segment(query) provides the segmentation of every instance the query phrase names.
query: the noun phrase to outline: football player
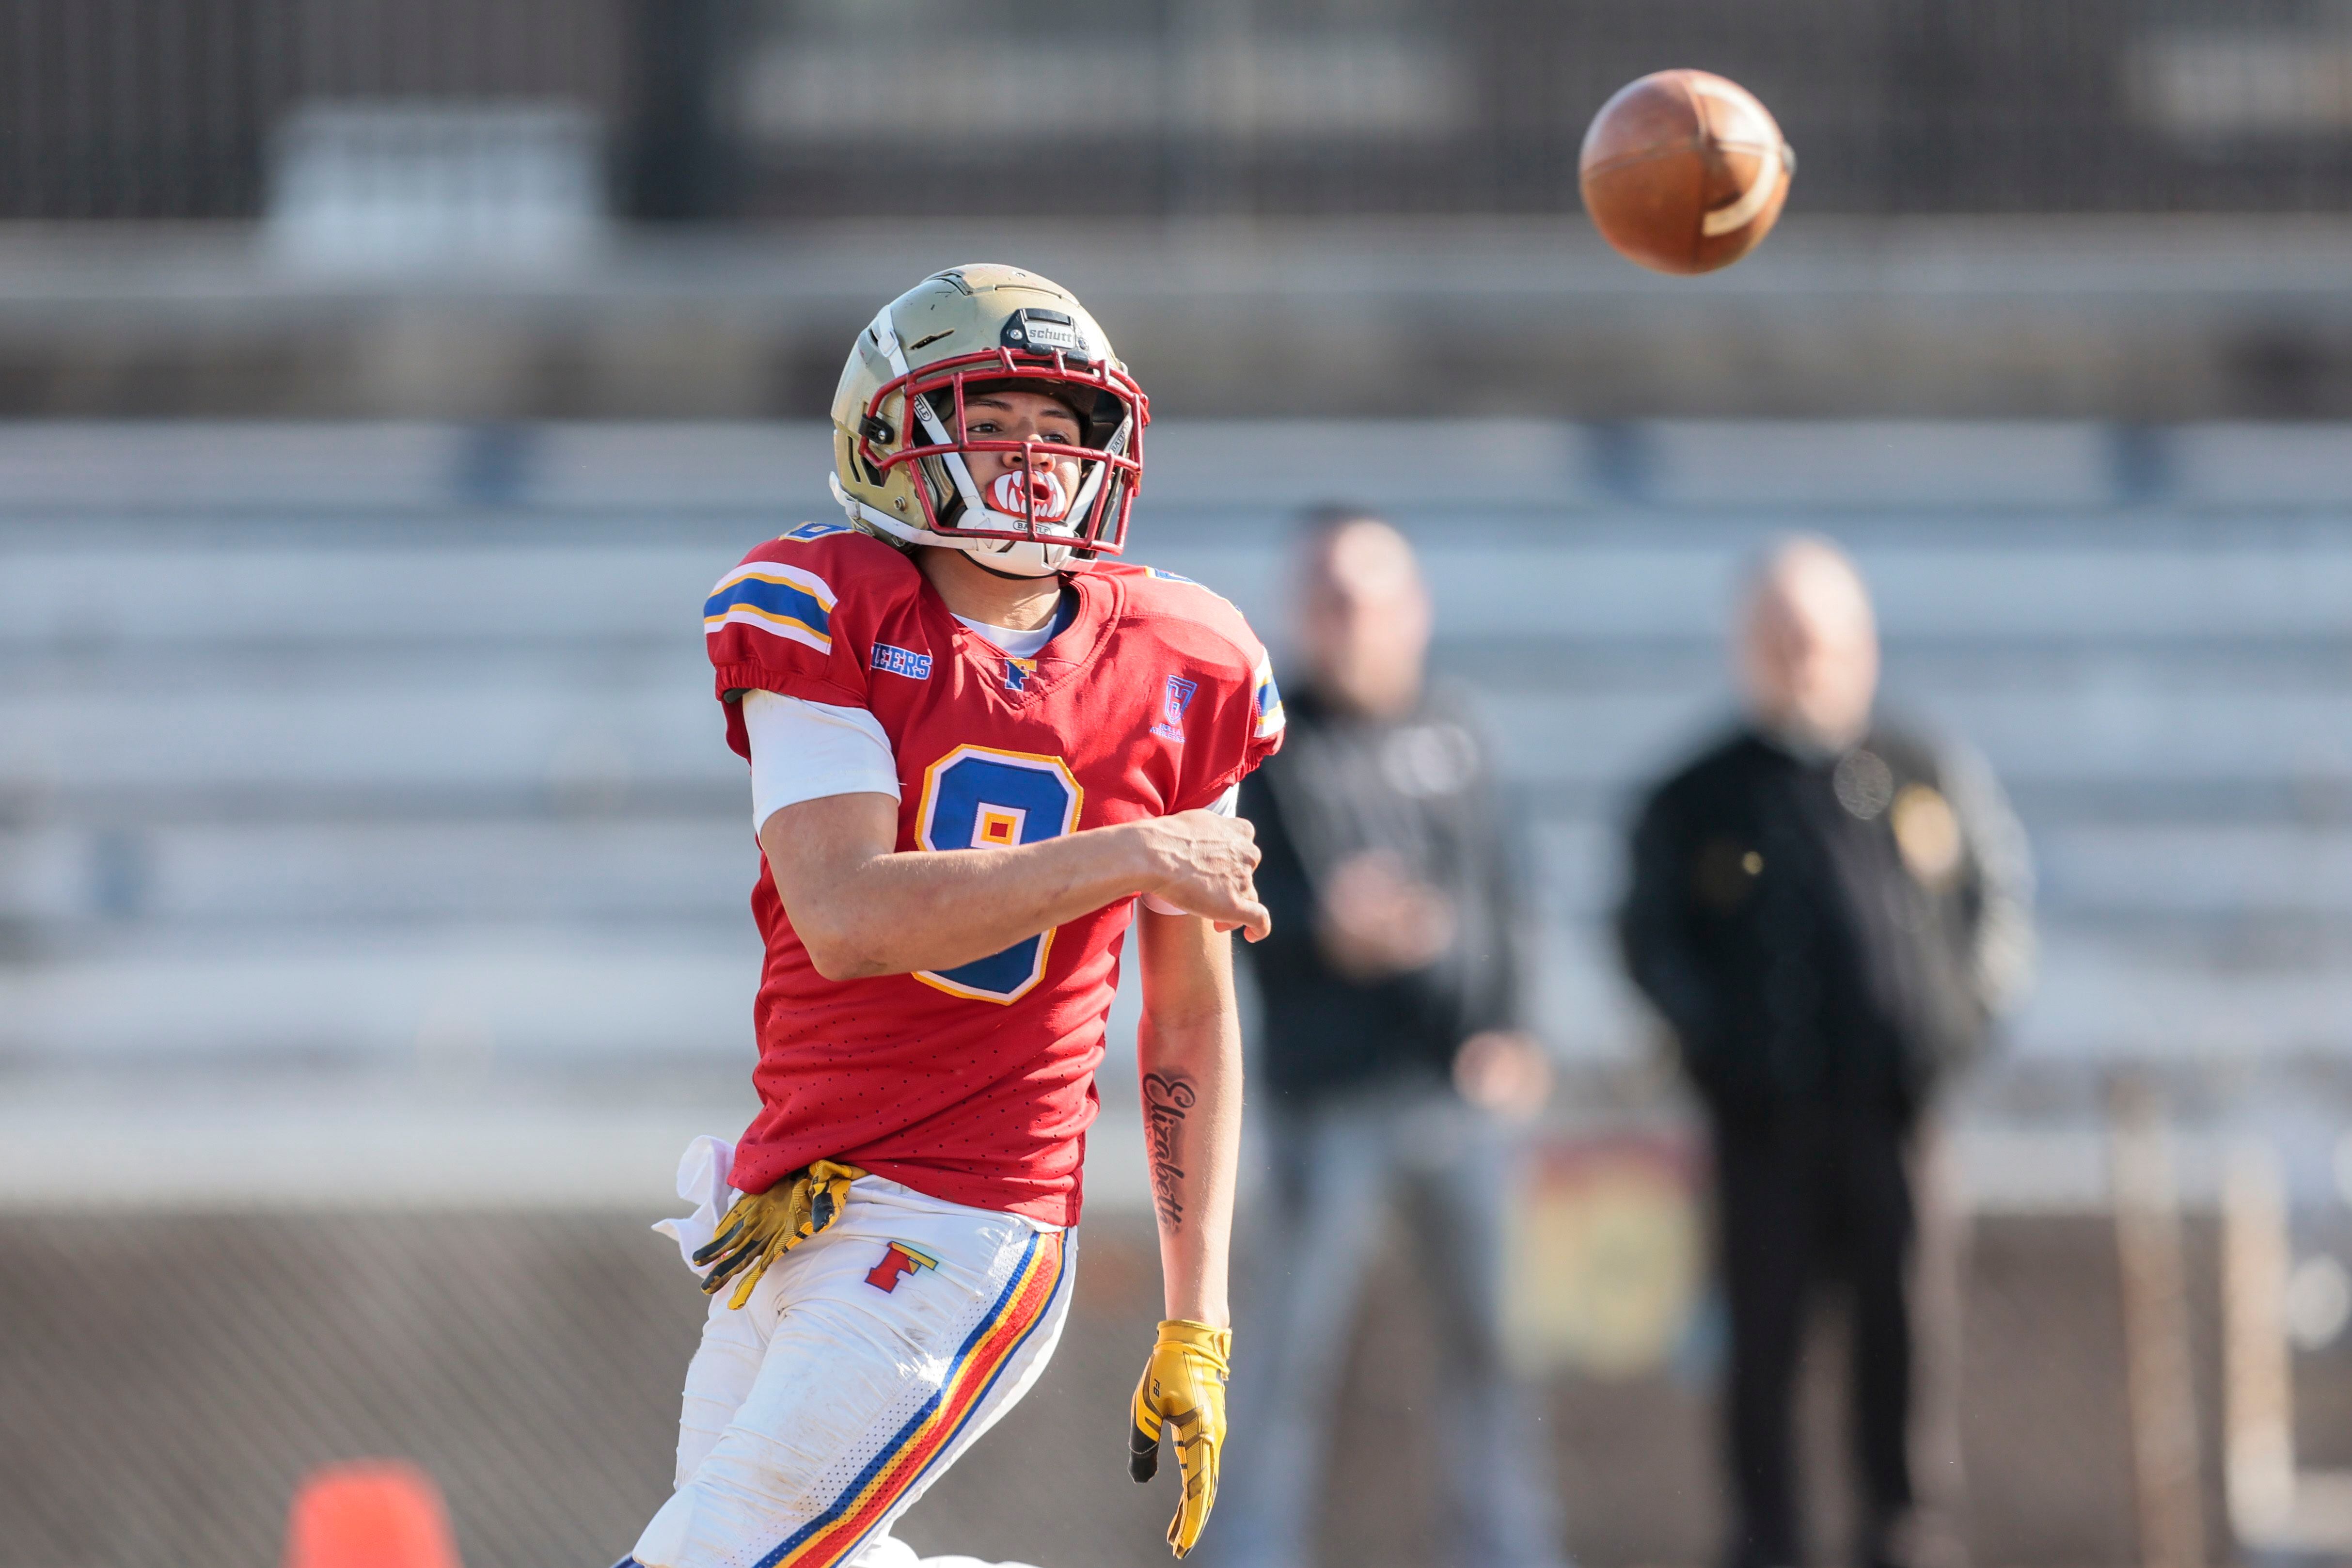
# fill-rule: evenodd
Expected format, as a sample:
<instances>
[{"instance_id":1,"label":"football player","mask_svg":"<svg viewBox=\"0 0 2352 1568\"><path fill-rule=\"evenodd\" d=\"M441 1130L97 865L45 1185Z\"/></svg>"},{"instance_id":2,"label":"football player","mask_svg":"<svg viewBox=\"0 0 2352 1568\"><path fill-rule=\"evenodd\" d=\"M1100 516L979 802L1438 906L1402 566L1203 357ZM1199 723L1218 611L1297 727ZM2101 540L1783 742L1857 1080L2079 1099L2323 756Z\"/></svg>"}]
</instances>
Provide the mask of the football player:
<instances>
[{"instance_id":1,"label":"football player","mask_svg":"<svg viewBox=\"0 0 2352 1568\"><path fill-rule=\"evenodd\" d=\"M643 1568L874 1568L914 1561L889 1528L938 1475L1033 1385L1055 1347L1070 1300L1083 1149L1123 942L1134 926L1144 1008L1138 1044L1167 1312L1131 1404L1130 1473L1150 1479L1168 1430L1183 1485L1168 1540L1180 1558L1193 1546L1216 1496L1229 1340L1226 1269L1242 1082L1228 932L1265 935L1251 827L1231 813L1236 783L1279 743L1283 719L1265 651L1234 606L1191 581L1117 561L1141 471L1147 400L1080 302L1049 280L1010 267L972 265L937 273L885 308L857 337L835 398L835 491L846 521L805 523L751 551L709 597L705 629L730 746L749 760L762 868L751 902L767 950L755 1011L761 1112L732 1150L706 1140L680 1179L704 1204L673 1228L714 1298L686 1387L675 1492L633 1551Z\"/></svg>"}]
</instances>

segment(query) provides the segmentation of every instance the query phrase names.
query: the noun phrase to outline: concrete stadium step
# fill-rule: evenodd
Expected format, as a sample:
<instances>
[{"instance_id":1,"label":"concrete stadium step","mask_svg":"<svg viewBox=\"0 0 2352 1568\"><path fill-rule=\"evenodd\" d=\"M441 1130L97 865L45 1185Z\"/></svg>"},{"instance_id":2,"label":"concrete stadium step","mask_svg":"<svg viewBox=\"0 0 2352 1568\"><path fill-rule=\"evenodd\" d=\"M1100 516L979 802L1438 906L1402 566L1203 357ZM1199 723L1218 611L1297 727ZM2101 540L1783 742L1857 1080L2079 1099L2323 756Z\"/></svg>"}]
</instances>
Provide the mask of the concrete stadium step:
<instances>
[{"instance_id":1,"label":"concrete stadium step","mask_svg":"<svg viewBox=\"0 0 2352 1568\"><path fill-rule=\"evenodd\" d=\"M2352 1016L2352 937L2338 924L2332 935L2268 952L2199 934L2155 939L2058 916L2042 923L2037 981L2018 1015L2004 1026L1995 1055L2000 1068L2030 1066L2044 1075L2068 1077L2073 1089L2096 1104L2097 1078L2105 1071L2138 1064L2189 1066L2325 1063L2341 1056L2345 1019ZM1563 922L1548 931L1538 975L1540 1026L1547 1040L1574 1066L1606 1064L1664 1050L1656 1023L1635 999L1616 963L1610 931L1600 923Z\"/></svg>"},{"instance_id":2,"label":"concrete stadium step","mask_svg":"<svg viewBox=\"0 0 2352 1568\"><path fill-rule=\"evenodd\" d=\"M0 834L0 914L52 927L119 922L282 925L312 921L494 921L573 920L587 923L742 918L760 867L747 798L742 810L725 817L539 820L139 825Z\"/></svg>"},{"instance_id":3,"label":"concrete stadium step","mask_svg":"<svg viewBox=\"0 0 2352 1568\"><path fill-rule=\"evenodd\" d=\"M698 816L453 820L110 824L0 831L0 916L56 932L144 927L268 932L314 922L576 921L585 926L644 927L683 919L724 924L742 918L759 863L747 810ZM2033 837L2041 906L2049 916L2085 923L2311 921L2352 919L2352 826L2268 822L2124 823L2079 820L2043 824ZM1594 919L1612 907L1622 882L1622 816L1538 817L1533 870L1549 910L1570 919Z\"/></svg>"},{"instance_id":4,"label":"concrete stadium step","mask_svg":"<svg viewBox=\"0 0 2352 1568\"><path fill-rule=\"evenodd\" d=\"M2267 539L2080 545L2055 528L2046 542L1969 546L1965 521L1955 516L1946 542L1874 540L1867 530L1841 527L1872 585L1883 627L1891 637L1963 638L1988 645L2020 637L2064 645L2131 637L2191 646L2206 640L2352 637L2352 533L2298 542ZM1637 547L1553 537L1539 543L1448 538L1443 530L1416 530L1441 624L1486 637L1548 637L1577 639L1717 637L1745 560L1771 527L1755 522L1741 538ZM1151 539L1145 558L1223 591L1255 618L1277 624L1284 562L1274 544L1186 544L1180 536Z\"/></svg>"},{"instance_id":5,"label":"concrete stadium step","mask_svg":"<svg viewBox=\"0 0 2352 1568\"><path fill-rule=\"evenodd\" d=\"M698 422L562 426L374 422L53 422L0 426L0 513L64 510L260 514L308 510L362 514L482 505L651 509L764 506L784 494L824 495L822 476L829 466L829 427L822 424Z\"/></svg>"},{"instance_id":6,"label":"concrete stadium step","mask_svg":"<svg viewBox=\"0 0 2352 1568\"><path fill-rule=\"evenodd\" d=\"M1675 509L2099 510L2158 500L2196 507L2339 510L2352 488L2352 440L2340 426L2220 424L2126 427L2082 421L1678 420L1599 426L1520 417L1448 420L1164 420L1150 431L1148 495L1153 507L1288 509L1342 494L1391 507L1486 505L1595 508L1633 499ZM790 499L820 504L830 459L830 426L816 422L524 424L87 423L57 421L0 428L0 513L57 509L248 512L324 508L362 512L453 507L633 509L761 508Z\"/></svg>"},{"instance_id":7,"label":"concrete stadium step","mask_svg":"<svg viewBox=\"0 0 2352 1568\"><path fill-rule=\"evenodd\" d=\"M660 921L622 930L572 918L534 923L369 925L349 920L289 927L125 931L0 968L0 1060L15 1068L142 1070L163 1063L311 1069L366 1066L465 1079L504 1066L568 1075L635 1063L749 1064L759 952L749 921ZM2085 1073L2131 1063L2325 1059L2341 1051L2343 1019L2352 1016L2352 934L2343 928L2275 950L2199 933L2121 931L2060 915L2044 922L2039 984L2008 1034L2011 1059ZM1538 1026L1569 1061L1588 1066L1619 1063L1648 1048L1655 1030L1618 973L1605 924L1571 917L1542 932L1537 977ZM1117 1048L1132 1048L1132 998L1128 1011Z\"/></svg>"},{"instance_id":8,"label":"concrete stadium step","mask_svg":"<svg viewBox=\"0 0 2352 1568\"><path fill-rule=\"evenodd\" d=\"M1904 694L1932 727L1946 727L1980 750L2005 781L2016 785L2055 781L2104 781L2123 787L2141 780L2230 782L2284 778L2331 786L2352 773L2352 691L2165 689L2136 685L2043 691L1944 689ZM1486 702L1508 774L1526 783L1563 779L1631 784L1668 764L1727 721L1729 708L1720 692L1643 692L1498 696Z\"/></svg>"},{"instance_id":9,"label":"concrete stadium step","mask_svg":"<svg viewBox=\"0 0 2352 1568\"><path fill-rule=\"evenodd\" d=\"M105 692L0 693L0 792L65 810L81 791L138 792L163 805L177 792L242 789L315 794L455 784L545 788L551 800L625 801L632 788L717 790L743 778L743 764L726 749L707 687L692 673L578 674L543 682L495 679L428 687L383 669L348 679L293 672L270 689L153 685ZM1969 739L2011 784L2097 781L2125 789L2140 781L2305 781L2324 794L2352 775L2352 690L2268 690L2133 683L2037 691L1948 689L1906 693L1923 717ZM1728 710L1720 691L1500 693L1483 702L1510 777L1525 784L1632 784L1723 724Z\"/></svg>"},{"instance_id":10,"label":"concrete stadium step","mask_svg":"<svg viewBox=\"0 0 2352 1568\"><path fill-rule=\"evenodd\" d=\"M0 529L0 647L119 647L154 643L424 642L444 637L683 637L696 629L704 595L766 525L747 521L739 540L661 543L655 523L631 543L581 542L552 527L480 530L509 537L394 548L340 541L323 521L309 542L179 542L160 516L135 547L76 548L11 542ZM1853 541L1890 637L2087 643L2120 637L2191 644L2216 639L2352 638L2352 529L2305 539L2212 537L2198 543L2029 544ZM1638 548L1556 537L1524 543L1420 530L1441 622L1485 636L1602 639L1716 637L1743 559L1767 529L1740 537ZM1153 537L1137 533L1136 557L1203 582L1270 626L1277 622L1284 563L1280 537L1252 543L1187 542L1199 531L1171 515Z\"/></svg>"},{"instance_id":11,"label":"concrete stadium step","mask_svg":"<svg viewBox=\"0 0 2352 1568\"><path fill-rule=\"evenodd\" d=\"M119 647L177 644L430 644L442 637L577 640L586 637L677 638L698 647L702 599L742 551L646 541L620 546L568 541L550 530L523 544L480 539L459 545L428 540L410 549L356 546L338 541L332 521L321 521L306 545L233 542L192 545L173 539L167 520L156 519L147 541L134 548L6 550L0 541L0 641L23 646ZM744 548L761 536L747 529Z\"/></svg>"},{"instance_id":12,"label":"concrete stadium step","mask_svg":"<svg viewBox=\"0 0 2352 1568\"><path fill-rule=\"evenodd\" d=\"M296 669L277 681L223 689L206 681L144 684L124 689L0 695L1 774L35 800L89 789L142 790L165 801L176 791L240 786L314 791L531 783L589 798L611 797L633 784L745 779L744 764L728 750L706 676L686 666L663 672L614 672L583 668L555 679L489 679L431 687L386 666L360 676Z\"/></svg>"},{"instance_id":13,"label":"concrete stadium step","mask_svg":"<svg viewBox=\"0 0 2352 1568\"><path fill-rule=\"evenodd\" d=\"M2282 823L2105 823L2085 820L2046 826L2032 835L2037 904L2044 917L2088 929L2188 925L2209 931L2263 921L2352 922L2352 825L2307 826ZM1569 920L1601 919L1612 909L1622 887L1623 823L1614 816L1542 820L1536 828L1538 882L1550 896L1549 913Z\"/></svg>"},{"instance_id":14,"label":"concrete stadium step","mask_svg":"<svg viewBox=\"0 0 2352 1568\"><path fill-rule=\"evenodd\" d=\"M329 1066L371 1061L464 1079L516 1058L569 1073L622 1060L749 1059L759 942L747 918L716 923L673 921L616 932L565 918L529 923L381 927L348 921L267 931L119 933L100 950L51 954L0 966L0 1060L89 1068L171 1061Z\"/></svg>"}]
</instances>

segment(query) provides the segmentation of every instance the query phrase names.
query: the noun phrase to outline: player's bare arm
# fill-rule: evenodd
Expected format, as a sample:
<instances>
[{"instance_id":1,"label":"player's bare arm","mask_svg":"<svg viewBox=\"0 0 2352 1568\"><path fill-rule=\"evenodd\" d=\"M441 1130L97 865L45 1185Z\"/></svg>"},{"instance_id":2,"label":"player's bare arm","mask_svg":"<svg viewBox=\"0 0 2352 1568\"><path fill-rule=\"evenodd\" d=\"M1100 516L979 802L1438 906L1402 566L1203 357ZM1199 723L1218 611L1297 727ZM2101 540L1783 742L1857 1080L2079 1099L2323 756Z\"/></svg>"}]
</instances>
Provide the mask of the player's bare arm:
<instances>
[{"instance_id":1,"label":"player's bare arm","mask_svg":"<svg viewBox=\"0 0 2352 1568\"><path fill-rule=\"evenodd\" d=\"M1223 1327L1229 1323L1227 1271L1242 1106L1243 1065L1230 938L1201 918L1145 913L1138 921L1142 1005L1138 1047L1148 1163L1160 1237L1167 1317Z\"/></svg>"},{"instance_id":2,"label":"player's bare arm","mask_svg":"<svg viewBox=\"0 0 2352 1568\"><path fill-rule=\"evenodd\" d=\"M1251 824L1202 810L1098 828L1011 848L897 852L898 803L883 794L826 796L785 807L771 816L759 835L784 907L818 972L832 981L947 969L983 957L1128 897L1145 893L1257 941L1270 931L1270 918L1256 896L1253 876L1260 858Z\"/></svg>"},{"instance_id":3,"label":"player's bare arm","mask_svg":"<svg viewBox=\"0 0 2352 1568\"><path fill-rule=\"evenodd\" d=\"M1230 1358L1229 1242L1236 1184L1243 1068L1230 938L1203 919L1143 912L1138 924L1143 1005L1137 1043L1147 1151L1162 1260L1165 1316L1132 1403L1129 1473L1140 1482L1156 1475L1163 1435L1174 1448L1183 1492L1167 1538L1180 1558L1195 1544L1217 1497L1224 1433L1224 1381Z\"/></svg>"}]
</instances>

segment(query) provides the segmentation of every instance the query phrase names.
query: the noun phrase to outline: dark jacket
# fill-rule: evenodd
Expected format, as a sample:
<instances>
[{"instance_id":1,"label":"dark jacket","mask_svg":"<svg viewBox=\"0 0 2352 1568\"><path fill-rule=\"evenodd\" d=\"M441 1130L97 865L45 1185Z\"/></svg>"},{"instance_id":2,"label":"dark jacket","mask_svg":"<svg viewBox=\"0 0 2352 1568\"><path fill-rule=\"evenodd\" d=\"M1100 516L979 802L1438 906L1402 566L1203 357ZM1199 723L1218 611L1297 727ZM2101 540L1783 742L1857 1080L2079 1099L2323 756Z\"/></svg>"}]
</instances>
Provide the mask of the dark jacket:
<instances>
[{"instance_id":1,"label":"dark jacket","mask_svg":"<svg viewBox=\"0 0 2352 1568\"><path fill-rule=\"evenodd\" d=\"M1461 1041L1484 1029L1527 1027L1524 952L1530 930L1513 865L1526 851L1523 834L1514 842L1497 795L1487 752L1460 694L1432 689L1413 711L1396 721L1366 720L1338 711L1310 690L1286 692L1285 745L1243 785L1239 810L1255 826L1264 858L1256 884L1274 922L1269 939L1244 947L1264 998L1265 1027L1259 1074L1279 1095L1293 1101L1380 1080L1418 1078L1444 1083ZM1358 853L1386 850L1414 878L1450 895L1457 911L1454 944L1426 968L1361 984L1328 966L1315 938L1319 888L1334 868Z\"/></svg>"},{"instance_id":2,"label":"dark jacket","mask_svg":"<svg viewBox=\"0 0 2352 1568\"><path fill-rule=\"evenodd\" d=\"M1643 808L1632 838L1632 881L1617 927L1627 971L1671 1026L1688 1078L1717 1115L1752 1118L1799 1102L1828 1102L1914 1117L1939 1074L1979 1051L1994 1017L2021 984L2031 959L2030 874L2021 835L1989 773L1972 757L1884 724L1843 755L1804 758L1749 730L1733 735L1660 785Z\"/></svg>"}]
</instances>

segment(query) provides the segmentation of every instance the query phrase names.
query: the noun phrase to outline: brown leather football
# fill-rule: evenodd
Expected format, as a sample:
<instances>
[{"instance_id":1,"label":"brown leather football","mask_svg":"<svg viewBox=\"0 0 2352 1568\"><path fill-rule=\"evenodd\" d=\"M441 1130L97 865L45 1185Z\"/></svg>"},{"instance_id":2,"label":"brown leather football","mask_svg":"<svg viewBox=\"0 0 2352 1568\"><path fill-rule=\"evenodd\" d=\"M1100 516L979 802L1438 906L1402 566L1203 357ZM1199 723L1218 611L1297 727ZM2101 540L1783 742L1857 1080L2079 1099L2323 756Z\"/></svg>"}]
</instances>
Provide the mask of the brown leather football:
<instances>
[{"instance_id":1,"label":"brown leather football","mask_svg":"<svg viewBox=\"0 0 2352 1568\"><path fill-rule=\"evenodd\" d=\"M1580 159L1580 188L1587 210L1605 239L1626 258L1658 271L1688 276L1726 267L1749 252L1773 226L1784 202L1796 161L1772 116L1754 96L1725 79L1697 69L1673 69L1644 76L1619 90L1601 108L1585 135Z\"/></svg>"}]
</instances>

